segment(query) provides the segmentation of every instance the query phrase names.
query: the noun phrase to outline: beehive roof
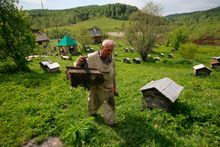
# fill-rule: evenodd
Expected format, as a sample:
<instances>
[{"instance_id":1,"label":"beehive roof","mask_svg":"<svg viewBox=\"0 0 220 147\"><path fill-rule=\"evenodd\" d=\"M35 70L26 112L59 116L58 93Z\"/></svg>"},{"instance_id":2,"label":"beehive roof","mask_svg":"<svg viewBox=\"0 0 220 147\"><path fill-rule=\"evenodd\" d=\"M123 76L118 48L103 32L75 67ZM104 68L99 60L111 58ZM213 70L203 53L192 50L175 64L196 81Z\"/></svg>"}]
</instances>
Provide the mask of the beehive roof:
<instances>
[{"instance_id":1,"label":"beehive roof","mask_svg":"<svg viewBox=\"0 0 220 147\"><path fill-rule=\"evenodd\" d=\"M194 70L202 69L205 68L203 69L208 69L209 71L213 71L211 69L202 64L198 64L200 65L193 66Z\"/></svg>"},{"instance_id":2,"label":"beehive roof","mask_svg":"<svg viewBox=\"0 0 220 147\"><path fill-rule=\"evenodd\" d=\"M49 64L47 64L47 67L50 69L52 69L60 67L60 66L56 61L55 63Z\"/></svg>"},{"instance_id":3,"label":"beehive roof","mask_svg":"<svg viewBox=\"0 0 220 147\"><path fill-rule=\"evenodd\" d=\"M152 81L140 89L139 90L139 91L143 91L148 89L152 89L154 88L156 89L167 98L171 101L174 102L175 102L175 101L178 97L180 93L180 92L185 88L181 86L175 83L175 82L168 78L164 78L156 81Z\"/></svg>"},{"instance_id":4,"label":"beehive roof","mask_svg":"<svg viewBox=\"0 0 220 147\"><path fill-rule=\"evenodd\" d=\"M218 60L216 60L214 61L209 63L213 65L216 64L220 64L220 62Z\"/></svg>"}]
</instances>

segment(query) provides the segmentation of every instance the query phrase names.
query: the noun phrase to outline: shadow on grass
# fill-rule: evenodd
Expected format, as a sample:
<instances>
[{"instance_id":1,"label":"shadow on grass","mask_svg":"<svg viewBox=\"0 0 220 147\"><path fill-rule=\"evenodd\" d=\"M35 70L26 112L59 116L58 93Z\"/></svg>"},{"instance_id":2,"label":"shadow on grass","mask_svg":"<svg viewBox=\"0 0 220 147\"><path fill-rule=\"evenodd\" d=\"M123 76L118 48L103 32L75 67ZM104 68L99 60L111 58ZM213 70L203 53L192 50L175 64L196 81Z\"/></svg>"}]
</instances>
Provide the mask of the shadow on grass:
<instances>
[{"instance_id":1,"label":"shadow on grass","mask_svg":"<svg viewBox=\"0 0 220 147\"><path fill-rule=\"evenodd\" d=\"M1 66L0 69L0 81L3 82L13 82L13 83L18 85L22 85L27 88L34 88L39 87L44 84L49 84L52 78L57 76L61 74L62 73L61 71L54 73L48 73L46 69L41 69L39 70L44 70L44 72L39 72L29 69L28 69L25 71L20 71L20 70L15 68L15 66L9 66L6 68L5 66Z\"/></svg>"},{"instance_id":2,"label":"shadow on grass","mask_svg":"<svg viewBox=\"0 0 220 147\"><path fill-rule=\"evenodd\" d=\"M191 111L194 111L195 109L195 107L191 105L187 104L189 103L184 102L184 103L177 100L176 101L174 105L171 109L169 113L173 114L171 115L175 117L179 115L180 114L189 115Z\"/></svg>"},{"instance_id":3,"label":"shadow on grass","mask_svg":"<svg viewBox=\"0 0 220 147\"><path fill-rule=\"evenodd\" d=\"M132 115L128 113L125 113L125 119L120 122L119 123L119 127L117 128L115 128L115 132L121 137L123 141L119 143L119 146L125 147L132 146L175 146L175 145L177 141L168 139L167 137L160 132L160 130L148 123L145 118L136 115Z\"/></svg>"}]
</instances>

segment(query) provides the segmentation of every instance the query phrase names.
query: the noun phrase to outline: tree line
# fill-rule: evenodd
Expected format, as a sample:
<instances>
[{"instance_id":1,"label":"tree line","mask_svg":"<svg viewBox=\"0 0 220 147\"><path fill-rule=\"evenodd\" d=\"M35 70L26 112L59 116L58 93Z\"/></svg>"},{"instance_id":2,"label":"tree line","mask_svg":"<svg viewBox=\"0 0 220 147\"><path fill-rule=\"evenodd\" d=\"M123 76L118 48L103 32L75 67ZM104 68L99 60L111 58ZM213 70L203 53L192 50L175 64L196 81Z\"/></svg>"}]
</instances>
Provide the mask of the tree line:
<instances>
[{"instance_id":1,"label":"tree line","mask_svg":"<svg viewBox=\"0 0 220 147\"><path fill-rule=\"evenodd\" d=\"M170 25L189 25L201 23L207 23L205 24L215 23L220 21L220 6L209 10L202 11L198 11L189 13L175 14L169 15L165 17L167 21L168 21Z\"/></svg>"},{"instance_id":2,"label":"tree line","mask_svg":"<svg viewBox=\"0 0 220 147\"><path fill-rule=\"evenodd\" d=\"M129 17L132 13L137 11L139 9L135 6L132 6L124 4L117 3L115 4L109 4L101 6L95 5L86 6L60 10L50 10L46 9L45 8L44 13L42 9L28 10L23 11L27 12L31 21L32 28L46 29L45 28L45 27L49 28L50 27L57 27L66 26L90 19L94 19L103 17L107 17L115 19L124 20L128 20Z\"/></svg>"}]
</instances>

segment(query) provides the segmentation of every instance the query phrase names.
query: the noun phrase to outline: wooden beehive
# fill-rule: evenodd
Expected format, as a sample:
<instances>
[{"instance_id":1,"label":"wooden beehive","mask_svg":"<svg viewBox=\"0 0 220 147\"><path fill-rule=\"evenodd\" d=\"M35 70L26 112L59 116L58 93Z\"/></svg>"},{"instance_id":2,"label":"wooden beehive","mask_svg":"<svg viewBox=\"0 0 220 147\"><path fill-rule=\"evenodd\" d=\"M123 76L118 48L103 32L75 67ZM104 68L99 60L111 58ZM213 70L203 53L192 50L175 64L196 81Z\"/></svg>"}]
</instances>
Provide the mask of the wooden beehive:
<instances>
[{"instance_id":1,"label":"wooden beehive","mask_svg":"<svg viewBox=\"0 0 220 147\"><path fill-rule=\"evenodd\" d=\"M172 58L174 56L172 54L168 54L168 58Z\"/></svg>"},{"instance_id":2,"label":"wooden beehive","mask_svg":"<svg viewBox=\"0 0 220 147\"><path fill-rule=\"evenodd\" d=\"M159 57L155 57L154 60L159 61L160 61L160 58Z\"/></svg>"},{"instance_id":3,"label":"wooden beehive","mask_svg":"<svg viewBox=\"0 0 220 147\"><path fill-rule=\"evenodd\" d=\"M219 63L220 61L220 57L212 57L212 59L214 59L218 61Z\"/></svg>"},{"instance_id":4,"label":"wooden beehive","mask_svg":"<svg viewBox=\"0 0 220 147\"><path fill-rule=\"evenodd\" d=\"M216 68L220 68L220 63L217 59L216 61L210 62L211 66L211 68L216 69Z\"/></svg>"},{"instance_id":5,"label":"wooden beehive","mask_svg":"<svg viewBox=\"0 0 220 147\"><path fill-rule=\"evenodd\" d=\"M167 111L168 113L173 106L180 93L180 92L185 88L181 86L175 83L175 82L168 78L164 78L156 81L152 81L140 89L138 90L143 92L143 107L146 108L152 108L161 109Z\"/></svg>"},{"instance_id":6,"label":"wooden beehive","mask_svg":"<svg viewBox=\"0 0 220 147\"><path fill-rule=\"evenodd\" d=\"M56 62L55 63L51 63L53 62L48 59L45 61L43 61L39 63L41 65L41 69L42 68L46 70L51 73L56 72L60 71L59 70L60 65Z\"/></svg>"},{"instance_id":7,"label":"wooden beehive","mask_svg":"<svg viewBox=\"0 0 220 147\"><path fill-rule=\"evenodd\" d=\"M211 75L209 74L213 71L204 65L202 64L199 65L193 66L194 70L194 72L195 76L204 75Z\"/></svg>"},{"instance_id":8,"label":"wooden beehive","mask_svg":"<svg viewBox=\"0 0 220 147\"><path fill-rule=\"evenodd\" d=\"M66 66L66 72L65 70L66 76L66 78L70 81L70 85L73 87L79 87L77 86L88 88L88 89L93 86L98 85L100 85L104 83L104 79L103 74L99 72L96 68L88 68L89 72L87 72L85 68L70 66Z\"/></svg>"},{"instance_id":9,"label":"wooden beehive","mask_svg":"<svg viewBox=\"0 0 220 147\"><path fill-rule=\"evenodd\" d=\"M172 53L176 51L175 50L174 48L172 49L171 50Z\"/></svg>"},{"instance_id":10,"label":"wooden beehive","mask_svg":"<svg viewBox=\"0 0 220 147\"><path fill-rule=\"evenodd\" d=\"M47 68L47 64L52 64L52 63L49 59L45 61L41 61L39 64L41 65L41 68L45 68L46 69Z\"/></svg>"},{"instance_id":11,"label":"wooden beehive","mask_svg":"<svg viewBox=\"0 0 220 147\"><path fill-rule=\"evenodd\" d=\"M69 60L69 56L61 56L61 58L65 60Z\"/></svg>"},{"instance_id":12,"label":"wooden beehive","mask_svg":"<svg viewBox=\"0 0 220 147\"><path fill-rule=\"evenodd\" d=\"M49 64L47 64L47 68L46 68L48 72L52 73L57 72L59 72L59 68L60 66L56 61L55 63Z\"/></svg>"},{"instance_id":13,"label":"wooden beehive","mask_svg":"<svg viewBox=\"0 0 220 147\"><path fill-rule=\"evenodd\" d=\"M161 53L158 55L163 57L164 55L165 54Z\"/></svg>"},{"instance_id":14,"label":"wooden beehive","mask_svg":"<svg viewBox=\"0 0 220 147\"><path fill-rule=\"evenodd\" d=\"M140 58L134 58L133 61L133 63L138 64L140 64L141 63Z\"/></svg>"},{"instance_id":15,"label":"wooden beehive","mask_svg":"<svg viewBox=\"0 0 220 147\"><path fill-rule=\"evenodd\" d=\"M131 47L129 51L132 53L133 53L134 49L132 48Z\"/></svg>"},{"instance_id":16,"label":"wooden beehive","mask_svg":"<svg viewBox=\"0 0 220 147\"><path fill-rule=\"evenodd\" d=\"M124 48L124 51L127 52L128 52L128 48Z\"/></svg>"},{"instance_id":17,"label":"wooden beehive","mask_svg":"<svg viewBox=\"0 0 220 147\"><path fill-rule=\"evenodd\" d=\"M130 63L130 58L124 58L123 61L125 63Z\"/></svg>"}]
</instances>

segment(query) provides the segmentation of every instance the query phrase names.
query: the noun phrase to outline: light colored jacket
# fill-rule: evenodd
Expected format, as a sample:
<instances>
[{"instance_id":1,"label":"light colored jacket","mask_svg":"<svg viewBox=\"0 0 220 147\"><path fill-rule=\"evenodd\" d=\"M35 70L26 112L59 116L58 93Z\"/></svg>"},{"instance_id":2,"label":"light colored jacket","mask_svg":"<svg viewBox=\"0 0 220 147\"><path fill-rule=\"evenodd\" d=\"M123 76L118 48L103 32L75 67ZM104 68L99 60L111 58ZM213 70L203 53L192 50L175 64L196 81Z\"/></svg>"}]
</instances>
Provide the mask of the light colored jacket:
<instances>
[{"instance_id":1,"label":"light colored jacket","mask_svg":"<svg viewBox=\"0 0 220 147\"><path fill-rule=\"evenodd\" d=\"M93 52L95 53L90 53L88 56L88 58L86 58L88 65L89 68L95 68L100 72L103 74L104 79L104 83L98 87L104 91L111 91L116 83L117 83L116 76L116 71L114 58L112 56L112 61L111 63L107 65L102 62L98 54L98 51ZM74 66L80 66L78 59L74 62Z\"/></svg>"}]
</instances>

